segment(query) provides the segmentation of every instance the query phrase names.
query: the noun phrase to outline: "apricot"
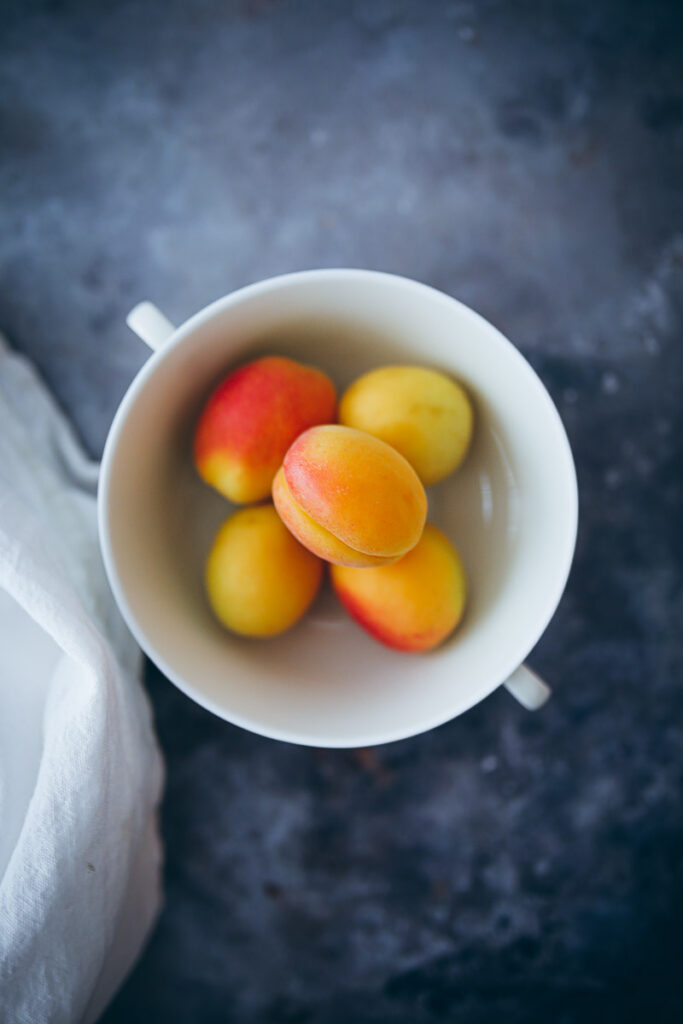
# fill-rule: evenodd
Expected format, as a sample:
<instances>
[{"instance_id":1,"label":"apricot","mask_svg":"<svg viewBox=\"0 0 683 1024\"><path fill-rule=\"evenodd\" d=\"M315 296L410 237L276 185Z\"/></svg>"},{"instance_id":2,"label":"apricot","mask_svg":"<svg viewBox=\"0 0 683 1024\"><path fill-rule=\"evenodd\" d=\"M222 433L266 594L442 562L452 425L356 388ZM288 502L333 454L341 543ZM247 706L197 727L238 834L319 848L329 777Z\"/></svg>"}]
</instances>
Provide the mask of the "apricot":
<instances>
[{"instance_id":1,"label":"apricot","mask_svg":"<svg viewBox=\"0 0 683 1024\"><path fill-rule=\"evenodd\" d=\"M248 363L229 374L211 394L200 416L194 439L195 463L202 478L232 502L242 504L261 500L269 496L273 479L289 446L300 433L309 427L336 419L336 389L329 377L321 371L284 357L270 356Z\"/></svg>"},{"instance_id":2,"label":"apricot","mask_svg":"<svg viewBox=\"0 0 683 1024\"><path fill-rule=\"evenodd\" d=\"M342 396L339 408L339 423L368 432L396 448L412 465L425 485L436 483L456 469L466 455L472 435L473 415L471 403L462 387L443 373L419 366L386 366L370 371L356 380Z\"/></svg>"},{"instance_id":3,"label":"apricot","mask_svg":"<svg viewBox=\"0 0 683 1024\"><path fill-rule=\"evenodd\" d=\"M233 514L221 527L216 536L206 564L205 583L209 601L216 616L229 630L248 636L272 636L283 632L295 624L305 613L315 598L322 579L323 563L300 544L282 522L271 503L241 510Z\"/></svg>"},{"instance_id":4,"label":"apricot","mask_svg":"<svg viewBox=\"0 0 683 1024\"><path fill-rule=\"evenodd\" d=\"M455 629L462 617L466 595L466 579L458 552L445 535L433 525L428 523L419 542L408 554L394 564L363 570L337 565L331 566L331 576L334 589L350 615L375 638L389 647L408 652L426 651L438 645Z\"/></svg>"},{"instance_id":5,"label":"apricot","mask_svg":"<svg viewBox=\"0 0 683 1024\"><path fill-rule=\"evenodd\" d=\"M400 558L418 542L426 519L427 503L424 488L412 467L395 449L364 432L340 425L325 425L311 428L299 436L289 449L273 484L273 499L278 513L297 539L314 553L333 563L361 567L383 564Z\"/></svg>"}]
</instances>

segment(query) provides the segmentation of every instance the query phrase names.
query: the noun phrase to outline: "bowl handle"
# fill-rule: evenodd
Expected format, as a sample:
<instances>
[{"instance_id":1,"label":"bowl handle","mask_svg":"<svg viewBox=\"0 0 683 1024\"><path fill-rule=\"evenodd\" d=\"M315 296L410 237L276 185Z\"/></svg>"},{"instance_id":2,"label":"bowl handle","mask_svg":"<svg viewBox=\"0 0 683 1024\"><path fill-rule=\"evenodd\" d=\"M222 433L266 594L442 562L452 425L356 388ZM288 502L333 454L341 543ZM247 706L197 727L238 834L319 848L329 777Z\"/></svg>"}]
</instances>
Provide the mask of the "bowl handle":
<instances>
[{"instance_id":1,"label":"bowl handle","mask_svg":"<svg viewBox=\"0 0 683 1024\"><path fill-rule=\"evenodd\" d=\"M134 307L126 318L127 325L153 350L159 349L175 331L174 327L155 305L148 301L143 301Z\"/></svg>"},{"instance_id":2,"label":"bowl handle","mask_svg":"<svg viewBox=\"0 0 683 1024\"><path fill-rule=\"evenodd\" d=\"M523 663L503 684L512 695L528 710L534 711L543 706L550 696L552 691L544 681Z\"/></svg>"}]
</instances>

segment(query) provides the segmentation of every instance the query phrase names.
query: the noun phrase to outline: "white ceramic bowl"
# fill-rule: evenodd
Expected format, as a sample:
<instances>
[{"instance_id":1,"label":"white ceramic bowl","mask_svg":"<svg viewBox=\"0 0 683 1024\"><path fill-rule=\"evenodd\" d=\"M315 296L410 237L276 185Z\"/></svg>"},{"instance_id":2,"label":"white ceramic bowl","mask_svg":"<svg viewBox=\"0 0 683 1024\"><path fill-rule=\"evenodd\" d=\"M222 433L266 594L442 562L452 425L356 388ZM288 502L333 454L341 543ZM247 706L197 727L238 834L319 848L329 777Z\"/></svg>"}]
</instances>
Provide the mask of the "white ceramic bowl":
<instances>
[{"instance_id":1,"label":"white ceramic bowl","mask_svg":"<svg viewBox=\"0 0 683 1024\"><path fill-rule=\"evenodd\" d=\"M219 299L175 330L147 305L132 316L132 325L159 347L133 381L115 417L104 451L99 494L100 536L106 568L121 611L145 652L182 691L217 715L262 735L314 746L343 747L378 744L419 733L461 714L505 681L529 707L541 703L546 689L520 666L550 621L564 588L573 555L577 523L577 484L570 448L559 415L542 383L520 353L489 322L457 301L417 282L367 270L320 270L289 275L261 282ZM463 382L474 402L476 421L473 446L461 470L429 491L430 518L447 532L460 549L471 586L465 618L449 643L426 655L406 655L380 646L350 620L329 592L323 594L303 622L281 638L246 640L227 633L212 616L203 591L203 565L212 537L232 507L199 480L191 458L191 438L202 403L222 376L239 363L266 353L280 353L317 365L330 374L341 392L358 374L386 363L420 363L444 370Z\"/></svg>"}]
</instances>

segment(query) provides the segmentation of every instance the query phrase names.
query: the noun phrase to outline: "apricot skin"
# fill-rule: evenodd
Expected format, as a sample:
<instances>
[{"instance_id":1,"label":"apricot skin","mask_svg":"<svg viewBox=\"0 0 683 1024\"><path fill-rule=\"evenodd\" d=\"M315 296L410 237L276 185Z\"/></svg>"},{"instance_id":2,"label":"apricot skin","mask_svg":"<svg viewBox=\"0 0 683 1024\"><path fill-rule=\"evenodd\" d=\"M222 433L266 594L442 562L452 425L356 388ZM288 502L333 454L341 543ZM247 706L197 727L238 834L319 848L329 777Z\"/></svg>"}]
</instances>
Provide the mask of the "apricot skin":
<instances>
[{"instance_id":1,"label":"apricot skin","mask_svg":"<svg viewBox=\"0 0 683 1024\"><path fill-rule=\"evenodd\" d=\"M316 554L331 562L361 567L387 563L401 557L419 541L426 517L427 503L423 486L409 463L391 447L363 432L336 425L317 426L300 435L288 451L274 483L273 498L278 512L300 542Z\"/></svg>"},{"instance_id":2,"label":"apricot skin","mask_svg":"<svg viewBox=\"0 0 683 1024\"><path fill-rule=\"evenodd\" d=\"M273 479L289 446L301 432L314 425L334 421L336 412L336 393L332 381L321 371L283 357L269 356L248 363L229 374L211 394L200 416L194 439L194 459L200 476L233 503L242 504L259 501L269 496Z\"/></svg>"},{"instance_id":3,"label":"apricot skin","mask_svg":"<svg viewBox=\"0 0 683 1024\"><path fill-rule=\"evenodd\" d=\"M420 366L385 366L369 372L356 380L341 397L339 408L339 423L363 430L383 440L398 450L412 465L425 485L431 485L446 477L460 465L466 455L472 435L473 415L471 403L462 387L443 373Z\"/></svg>"},{"instance_id":4,"label":"apricot skin","mask_svg":"<svg viewBox=\"0 0 683 1024\"><path fill-rule=\"evenodd\" d=\"M408 652L426 651L442 643L456 627L462 618L466 596L466 579L459 555L447 537L433 525L428 523L418 544L405 557L390 565L363 570L336 565L331 566L331 578L335 591L350 615L378 641L397 650Z\"/></svg>"},{"instance_id":5,"label":"apricot skin","mask_svg":"<svg viewBox=\"0 0 683 1024\"><path fill-rule=\"evenodd\" d=\"M237 511L220 527L207 560L205 576L206 591L213 611L221 623L232 631L246 636L263 637L276 635L290 628L303 616L315 598L322 579L323 563L298 543L284 525L271 503Z\"/></svg>"},{"instance_id":6,"label":"apricot skin","mask_svg":"<svg viewBox=\"0 0 683 1024\"><path fill-rule=\"evenodd\" d=\"M299 541L321 558L329 562L358 567L386 564L390 559L364 554L348 546L306 514L294 501L284 477L284 472L282 467L276 475L273 485L273 501L280 516L287 527Z\"/></svg>"}]
</instances>

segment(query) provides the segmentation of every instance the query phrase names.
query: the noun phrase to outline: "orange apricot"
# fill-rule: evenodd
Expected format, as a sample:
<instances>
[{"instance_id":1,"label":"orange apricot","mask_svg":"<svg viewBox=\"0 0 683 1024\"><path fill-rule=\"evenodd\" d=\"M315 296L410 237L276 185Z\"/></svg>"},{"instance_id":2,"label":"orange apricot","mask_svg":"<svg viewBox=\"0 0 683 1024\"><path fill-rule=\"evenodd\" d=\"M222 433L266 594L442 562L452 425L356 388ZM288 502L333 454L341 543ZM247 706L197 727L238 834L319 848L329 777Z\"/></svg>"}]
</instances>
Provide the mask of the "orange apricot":
<instances>
[{"instance_id":1,"label":"orange apricot","mask_svg":"<svg viewBox=\"0 0 683 1024\"><path fill-rule=\"evenodd\" d=\"M419 541L426 518L427 502L423 486L411 466L395 449L364 432L337 425L316 426L300 435L288 451L273 486L274 503L285 524L309 550L334 563L362 567L386 563L402 557Z\"/></svg>"}]
</instances>

